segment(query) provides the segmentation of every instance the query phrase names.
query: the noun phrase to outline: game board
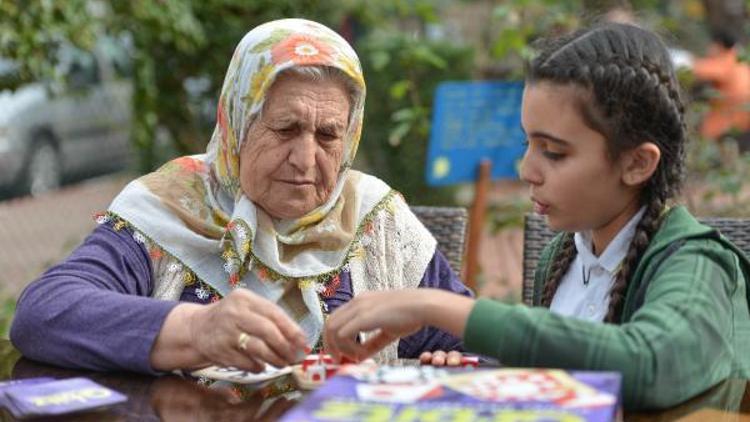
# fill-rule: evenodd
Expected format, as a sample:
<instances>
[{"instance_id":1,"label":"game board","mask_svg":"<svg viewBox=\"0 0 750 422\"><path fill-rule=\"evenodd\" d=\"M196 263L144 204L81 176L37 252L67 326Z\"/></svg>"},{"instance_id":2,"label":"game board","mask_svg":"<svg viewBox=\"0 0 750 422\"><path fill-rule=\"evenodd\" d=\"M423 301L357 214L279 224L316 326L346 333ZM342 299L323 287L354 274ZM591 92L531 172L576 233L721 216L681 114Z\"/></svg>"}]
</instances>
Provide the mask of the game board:
<instances>
[{"instance_id":1,"label":"game board","mask_svg":"<svg viewBox=\"0 0 750 422\"><path fill-rule=\"evenodd\" d=\"M426 366L394 367L371 365L345 365L334 376L283 417L283 421L316 421L387 420L410 421L425 420L438 421L447 420L602 421L613 421L619 404L620 375L612 372L567 372L560 370L504 368L497 369L455 369Z\"/></svg>"}]
</instances>

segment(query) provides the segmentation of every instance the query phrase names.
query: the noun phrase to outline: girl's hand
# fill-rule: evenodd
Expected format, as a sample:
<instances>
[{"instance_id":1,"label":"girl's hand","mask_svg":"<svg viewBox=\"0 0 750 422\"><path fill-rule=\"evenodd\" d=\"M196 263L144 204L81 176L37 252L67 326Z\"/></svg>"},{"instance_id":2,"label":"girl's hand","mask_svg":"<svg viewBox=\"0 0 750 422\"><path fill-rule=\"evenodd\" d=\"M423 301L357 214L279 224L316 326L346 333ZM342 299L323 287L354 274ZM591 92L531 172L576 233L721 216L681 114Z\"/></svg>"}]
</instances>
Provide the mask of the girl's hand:
<instances>
[{"instance_id":1,"label":"girl's hand","mask_svg":"<svg viewBox=\"0 0 750 422\"><path fill-rule=\"evenodd\" d=\"M462 337L467 318L474 304L474 299L440 289L419 288L394 291L367 292L356 296L349 302L332 313L327 322L324 331L324 340L326 348L337 360L344 356L357 360L365 359L399 338L412 334L424 326L429 325L446 331L457 337ZM376 332L361 344L355 340L360 332Z\"/></svg>"},{"instance_id":2,"label":"girl's hand","mask_svg":"<svg viewBox=\"0 0 750 422\"><path fill-rule=\"evenodd\" d=\"M440 350L432 352L423 352L419 357L420 364L423 365L442 366L457 367L461 365L461 359L463 356L462 352L454 351L447 352Z\"/></svg>"},{"instance_id":3,"label":"girl's hand","mask_svg":"<svg viewBox=\"0 0 750 422\"><path fill-rule=\"evenodd\" d=\"M407 289L396 291L367 292L357 295L350 301L331 314L326 323L324 331L324 338L325 348L335 359L340 360L344 356L358 361L365 359L394 341L417 331L424 325L423 314L425 307L420 305L429 293L429 289ZM356 340L359 332L377 332L359 344Z\"/></svg>"}]
</instances>

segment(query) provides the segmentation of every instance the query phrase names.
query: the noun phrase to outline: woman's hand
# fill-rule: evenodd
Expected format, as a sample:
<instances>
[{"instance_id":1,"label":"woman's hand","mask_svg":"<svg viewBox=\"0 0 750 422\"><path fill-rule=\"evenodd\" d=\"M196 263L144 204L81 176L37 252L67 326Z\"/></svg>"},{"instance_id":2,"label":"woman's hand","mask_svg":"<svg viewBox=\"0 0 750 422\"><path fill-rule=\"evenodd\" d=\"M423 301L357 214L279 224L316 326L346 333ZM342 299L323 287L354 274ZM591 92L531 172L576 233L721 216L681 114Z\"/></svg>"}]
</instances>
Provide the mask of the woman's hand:
<instances>
[{"instance_id":1,"label":"woman's hand","mask_svg":"<svg viewBox=\"0 0 750 422\"><path fill-rule=\"evenodd\" d=\"M210 365L231 366L255 372L263 371L266 363L279 367L294 363L304 356L306 345L306 336L299 326L294 322L275 304L245 289L236 289L218 302L208 305L182 304L174 308L167 317L154 346L151 356L152 366L156 369L169 370L179 368L196 368Z\"/></svg>"},{"instance_id":2,"label":"woman's hand","mask_svg":"<svg viewBox=\"0 0 750 422\"><path fill-rule=\"evenodd\" d=\"M457 351L451 351L447 352L440 350L432 352L423 352L419 357L420 364L424 365L456 367L461 365L462 353Z\"/></svg>"},{"instance_id":3,"label":"woman's hand","mask_svg":"<svg viewBox=\"0 0 750 422\"><path fill-rule=\"evenodd\" d=\"M356 296L351 301L335 311L328 319L324 332L325 347L337 360L344 356L358 360L369 357L395 340L413 333L427 324L449 332L458 337L462 337L464 325L474 303L473 299L442 290L421 288L392 291L368 292ZM356 342L357 335L361 332L377 331L363 343Z\"/></svg>"}]
</instances>

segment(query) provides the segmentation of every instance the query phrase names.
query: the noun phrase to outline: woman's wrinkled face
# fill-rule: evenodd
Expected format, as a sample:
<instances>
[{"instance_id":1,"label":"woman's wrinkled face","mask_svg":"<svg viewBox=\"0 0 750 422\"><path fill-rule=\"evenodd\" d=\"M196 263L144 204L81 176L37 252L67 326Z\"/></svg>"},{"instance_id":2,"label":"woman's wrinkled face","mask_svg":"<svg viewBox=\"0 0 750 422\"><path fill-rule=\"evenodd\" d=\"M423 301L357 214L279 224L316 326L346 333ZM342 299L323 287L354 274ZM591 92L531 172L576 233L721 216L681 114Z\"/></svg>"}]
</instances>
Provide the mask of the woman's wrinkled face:
<instances>
[{"instance_id":1,"label":"woman's wrinkled face","mask_svg":"<svg viewBox=\"0 0 750 422\"><path fill-rule=\"evenodd\" d=\"M613 162L608 155L607 142L603 135L589 127L582 118L579 105L580 93L575 87L552 84L545 81L526 85L523 96L522 113L522 125L527 137L528 146L521 165L520 177L530 185L530 192L536 213L546 216L549 226L555 230L578 231L592 229L596 230L606 226L636 200L636 190L623 184L623 171L619 159Z\"/></svg>"},{"instance_id":2,"label":"woman's wrinkled face","mask_svg":"<svg viewBox=\"0 0 750 422\"><path fill-rule=\"evenodd\" d=\"M336 184L344 150L344 141L351 104L345 87L337 81L315 81L298 75L282 74L276 80L268 92L262 114L251 124L240 153L240 184L246 196L274 218L289 219L301 217L322 204L328 199Z\"/></svg>"}]
</instances>

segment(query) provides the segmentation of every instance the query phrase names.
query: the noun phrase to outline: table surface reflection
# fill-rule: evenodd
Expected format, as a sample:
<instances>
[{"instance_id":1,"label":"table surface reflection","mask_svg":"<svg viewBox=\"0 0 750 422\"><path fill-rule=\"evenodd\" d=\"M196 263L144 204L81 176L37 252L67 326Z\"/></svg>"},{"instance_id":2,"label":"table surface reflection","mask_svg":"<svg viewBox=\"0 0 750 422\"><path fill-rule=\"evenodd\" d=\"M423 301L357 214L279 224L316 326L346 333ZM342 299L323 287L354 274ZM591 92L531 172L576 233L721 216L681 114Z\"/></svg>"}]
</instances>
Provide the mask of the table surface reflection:
<instances>
[{"instance_id":1,"label":"table surface reflection","mask_svg":"<svg viewBox=\"0 0 750 422\"><path fill-rule=\"evenodd\" d=\"M136 420L141 421L157 420L176 421L196 420L239 421L276 420L304 397L304 393L297 390L291 377L286 377L261 388L247 388L220 382L208 387L193 380L174 375L155 377L131 373L105 373L66 369L39 363L23 358L7 339L0 339L0 380L19 379L44 376L58 378L82 376L127 395L128 402L97 412L78 413L53 420L97 421L109 420L116 421ZM624 412L625 421L669 421L673 420L698 421L731 421L750 422L750 381L733 379L725 381L706 392L682 404L662 411L646 412ZM0 413L0 420L12 420L12 416L3 409Z\"/></svg>"}]
</instances>

